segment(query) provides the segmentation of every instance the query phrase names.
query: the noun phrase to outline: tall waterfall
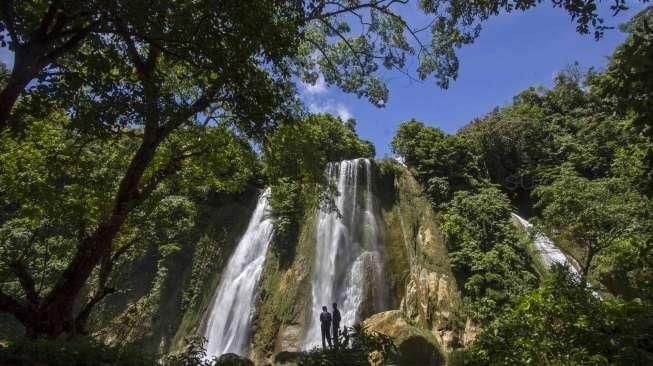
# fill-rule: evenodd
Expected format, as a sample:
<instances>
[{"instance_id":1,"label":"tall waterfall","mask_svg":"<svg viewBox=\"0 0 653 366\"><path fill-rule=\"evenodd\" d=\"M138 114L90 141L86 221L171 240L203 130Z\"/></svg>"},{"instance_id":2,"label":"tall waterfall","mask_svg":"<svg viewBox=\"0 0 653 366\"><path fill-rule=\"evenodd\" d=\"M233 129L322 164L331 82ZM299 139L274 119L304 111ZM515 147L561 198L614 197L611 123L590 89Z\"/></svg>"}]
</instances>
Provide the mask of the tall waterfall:
<instances>
[{"instance_id":1,"label":"tall waterfall","mask_svg":"<svg viewBox=\"0 0 653 366\"><path fill-rule=\"evenodd\" d=\"M253 316L256 291L263 267L268 247L273 235L273 223L269 213L269 205L268 200L270 193L269 187L260 196L255 210L249 222L246 232L238 244L224 271L214 299L213 307L210 312L205 333L208 342L206 346L207 358L211 358L227 353L235 353L243 356L247 350L251 321Z\"/></svg>"},{"instance_id":2,"label":"tall waterfall","mask_svg":"<svg viewBox=\"0 0 653 366\"><path fill-rule=\"evenodd\" d=\"M319 316L322 306L327 306L331 312L333 302L338 303L342 317L341 326L350 326L360 321L362 317L384 309L387 297L384 282L382 252L379 245L381 239L380 226L378 222L378 209L372 190L372 181L371 162L366 159L356 159L329 164L326 170L326 174L330 182L337 186L339 194L335 199L336 210L320 210L317 221L315 262L312 283L312 306L303 341L303 348L308 349L321 344Z\"/></svg>"}]
</instances>

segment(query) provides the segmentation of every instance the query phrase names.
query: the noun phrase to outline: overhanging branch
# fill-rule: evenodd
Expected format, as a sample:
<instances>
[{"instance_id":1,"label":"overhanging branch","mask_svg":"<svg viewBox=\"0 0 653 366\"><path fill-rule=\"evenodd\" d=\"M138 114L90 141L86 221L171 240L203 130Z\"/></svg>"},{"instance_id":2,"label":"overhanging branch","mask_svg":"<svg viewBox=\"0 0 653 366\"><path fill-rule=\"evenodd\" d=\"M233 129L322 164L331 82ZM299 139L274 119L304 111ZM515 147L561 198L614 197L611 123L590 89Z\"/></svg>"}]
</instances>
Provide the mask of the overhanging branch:
<instances>
[{"instance_id":1,"label":"overhanging branch","mask_svg":"<svg viewBox=\"0 0 653 366\"><path fill-rule=\"evenodd\" d=\"M19 261L15 261L10 264L11 271L15 274L18 279L21 286L26 295L28 301L33 304L38 304L40 299L38 294L36 290L35 283L33 278L23 263Z\"/></svg>"}]
</instances>

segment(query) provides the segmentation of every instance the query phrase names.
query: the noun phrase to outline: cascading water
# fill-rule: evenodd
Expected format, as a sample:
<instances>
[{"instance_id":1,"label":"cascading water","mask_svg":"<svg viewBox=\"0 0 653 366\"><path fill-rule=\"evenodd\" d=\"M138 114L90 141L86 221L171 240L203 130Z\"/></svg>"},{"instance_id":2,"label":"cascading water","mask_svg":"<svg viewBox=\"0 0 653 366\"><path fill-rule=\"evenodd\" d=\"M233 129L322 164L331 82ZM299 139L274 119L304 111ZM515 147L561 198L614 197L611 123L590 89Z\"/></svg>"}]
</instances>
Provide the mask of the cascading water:
<instances>
[{"instance_id":1,"label":"cascading water","mask_svg":"<svg viewBox=\"0 0 653 366\"><path fill-rule=\"evenodd\" d=\"M205 335L207 339L206 349L207 353L206 358L212 358L227 353L235 353L243 356L247 349L256 296L256 290L262 271L267 251L273 235L273 222L270 216L269 198L270 192L269 187L260 196L255 210L249 222L246 232L238 244L223 273L208 320Z\"/></svg>"},{"instance_id":2,"label":"cascading water","mask_svg":"<svg viewBox=\"0 0 653 366\"><path fill-rule=\"evenodd\" d=\"M550 238L539 232L533 232L533 242L536 250L539 254L543 262L549 270L554 264L559 264L567 267L574 278L578 281L580 281L582 277L579 270L580 266L578 264L572 257L568 256L559 249ZM512 213L512 215L529 234L533 229L533 225L529 222L516 214ZM601 295L588 284L587 284L592 293L596 298L601 299Z\"/></svg>"},{"instance_id":3,"label":"cascading water","mask_svg":"<svg viewBox=\"0 0 653 366\"><path fill-rule=\"evenodd\" d=\"M539 232L535 232L533 236L533 242L536 249L545 265L549 268L555 264L559 264L567 266L574 275L580 278L580 274L578 270L578 265L574 260L566 255L555 245L551 239ZM531 223L519 216L513 213L513 217L517 219L521 226L528 232L532 231L533 227Z\"/></svg>"},{"instance_id":4,"label":"cascading water","mask_svg":"<svg viewBox=\"0 0 653 366\"><path fill-rule=\"evenodd\" d=\"M336 210L320 210L317 222L315 262L312 283L312 306L303 341L303 349L309 349L321 344L319 317L322 306L327 306L330 312L332 302L338 303L342 318L340 326L351 326L362 320L362 316L383 310L387 298L383 277L383 269L382 252L379 245L381 240L376 203L372 190L372 181L371 162L366 159L356 159L329 164L326 171L329 181L337 186L339 195L335 199Z\"/></svg>"}]
</instances>

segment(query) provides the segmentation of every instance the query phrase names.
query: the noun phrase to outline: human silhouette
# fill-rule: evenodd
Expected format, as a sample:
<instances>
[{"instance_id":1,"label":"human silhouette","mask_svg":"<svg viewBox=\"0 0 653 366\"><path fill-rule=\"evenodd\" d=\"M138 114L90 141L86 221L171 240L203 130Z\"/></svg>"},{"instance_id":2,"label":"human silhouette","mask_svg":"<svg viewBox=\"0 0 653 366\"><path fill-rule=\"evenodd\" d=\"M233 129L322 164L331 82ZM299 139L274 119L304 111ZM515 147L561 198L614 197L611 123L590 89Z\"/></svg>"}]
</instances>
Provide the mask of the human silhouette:
<instances>
[{"instance_id":1,"label":"human silhouette","mask_svg":"<svg viewBox=\"0 0 653 366\"><path fill-rule=\"evenodd\" d=\"M330 349L332 345L330 330L332 321L331 315L328 311L327 307L323 305L322 309L322 313L320 315L321 328L322 342L323 348L326 348L325 337L329 347Z\"/></svg>"},{"instance_id":2,"label":"human silhouette","mask_svg":"<svg viewBox=\"0 0 653 366\"><path fill-rule=\"evenodd\" d=\"M332 305L333 306L332 315L332 336L335 346L338 347L339 345L339 325L341 318L340 312L339 311L337 307L337 303L334 302Z\"/></svg>"}]
</instances>

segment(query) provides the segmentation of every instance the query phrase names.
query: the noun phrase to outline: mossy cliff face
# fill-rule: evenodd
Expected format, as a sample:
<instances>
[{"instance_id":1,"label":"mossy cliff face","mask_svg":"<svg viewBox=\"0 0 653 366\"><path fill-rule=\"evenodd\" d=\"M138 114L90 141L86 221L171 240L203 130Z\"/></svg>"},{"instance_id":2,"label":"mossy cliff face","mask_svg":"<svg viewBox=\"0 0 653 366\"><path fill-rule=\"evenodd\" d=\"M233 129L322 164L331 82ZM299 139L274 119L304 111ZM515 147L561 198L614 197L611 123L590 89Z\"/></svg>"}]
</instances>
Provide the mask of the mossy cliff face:
<instances>
[{"instance_id":1,"label":"mossy cliff face","mask_svg":"<svg viewBox=\"0 0 653 366\"><path fill-rule=\"evenodd\" d=\"M404 320L409 327L405 331L412 334L415 328L428 332L429 336L425 340L434 340L442 354L446 354L463 345L469 336L465 334L465 322L461 315L461 303L459 290L451 270L446 246L439 228L436 215L417 182L407 170L394 161L380 161L378 165L378 181L376 185L378 190L386 226L386 247L387 257L386 270L396 313L391 313L394 318L401 314L401 321L383 322L372 321L374 317L369 318L369 328L385 333L389 330L382 324L393 324L390 331L394 333Z\"/></svg>"},{"instance_id":2,"label":"mossy cliff face","mask_svg":"<svg viewBox=\"0 0 653 366\"><path fill-rule=\"evenodd\" d=\"M315 232L317 212L317 202L310 203L301 225L293 260L285 265L274 250L269 251L262 277L256 315L253 324L252 345L250 349L250 357L257 364L261 364L276 353L283 351L299 351L305 322L310 304L311 278L316 236Z\"/></svg>"}]
</instances>

